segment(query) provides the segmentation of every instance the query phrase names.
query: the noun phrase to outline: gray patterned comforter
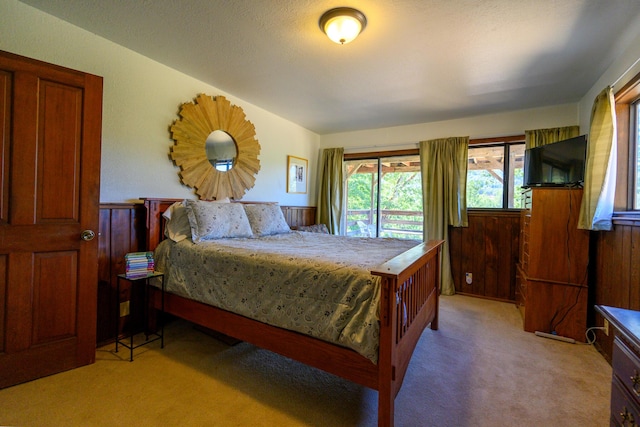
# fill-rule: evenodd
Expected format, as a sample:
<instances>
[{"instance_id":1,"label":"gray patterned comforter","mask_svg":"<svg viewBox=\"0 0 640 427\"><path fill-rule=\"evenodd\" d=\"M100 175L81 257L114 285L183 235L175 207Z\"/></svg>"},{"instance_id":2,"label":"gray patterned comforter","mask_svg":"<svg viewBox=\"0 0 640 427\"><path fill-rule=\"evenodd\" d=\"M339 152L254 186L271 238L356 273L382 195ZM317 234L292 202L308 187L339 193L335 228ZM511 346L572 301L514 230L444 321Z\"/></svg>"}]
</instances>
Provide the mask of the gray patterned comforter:
<instances>
[{"instance_id":1,"label":"gray patterned comforter","mask_svg":"<svg viewBox=\"0 0 640 427\"><path fill-rule=\"evenodd\" d=\"M189 239L176 243L170 240L163 241L154 252L157 269L165 273L165 285L168 292L209 304L268 324L302 333L353 349L377 364L378 359L380 278L369 274L372 268L415 246L418 242L395 239L355 238L295 231L266 237L211 240L195 244Z\"/></svg>"}]
</instances>

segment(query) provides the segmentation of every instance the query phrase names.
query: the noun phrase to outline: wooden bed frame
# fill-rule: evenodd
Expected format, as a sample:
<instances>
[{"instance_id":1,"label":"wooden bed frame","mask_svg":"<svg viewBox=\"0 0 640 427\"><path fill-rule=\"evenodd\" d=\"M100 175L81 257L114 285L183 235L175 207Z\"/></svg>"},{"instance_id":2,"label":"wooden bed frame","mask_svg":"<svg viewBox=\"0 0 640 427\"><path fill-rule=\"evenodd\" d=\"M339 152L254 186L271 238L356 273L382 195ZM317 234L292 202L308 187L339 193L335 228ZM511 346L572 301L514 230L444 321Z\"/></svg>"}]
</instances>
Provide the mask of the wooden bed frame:
<instances>
[{"instance_id":1,"label":"wooden bed frame","mask_svg":"<svg viewBox=\"0 0 640 427\"><path fill-rule=\"evenodd\" d=\"M394 426L394 399L399 391L414 349L423 331L429 324L434 331L438 328L438 312L441 241L430 241L419 245L382 264L370 273L381 277L379 361L377 365L355 351L298 333L265 324L239 315L169 293L165 295L164 308L167 313L309 365L378 391L378 426ZM178 199L144 198L147 211L147 250L154 250L164 236L164 222L162 213ZM156 307L160 306L159 292L155 292L152 302Z\"/></svg>"}]
</instances>

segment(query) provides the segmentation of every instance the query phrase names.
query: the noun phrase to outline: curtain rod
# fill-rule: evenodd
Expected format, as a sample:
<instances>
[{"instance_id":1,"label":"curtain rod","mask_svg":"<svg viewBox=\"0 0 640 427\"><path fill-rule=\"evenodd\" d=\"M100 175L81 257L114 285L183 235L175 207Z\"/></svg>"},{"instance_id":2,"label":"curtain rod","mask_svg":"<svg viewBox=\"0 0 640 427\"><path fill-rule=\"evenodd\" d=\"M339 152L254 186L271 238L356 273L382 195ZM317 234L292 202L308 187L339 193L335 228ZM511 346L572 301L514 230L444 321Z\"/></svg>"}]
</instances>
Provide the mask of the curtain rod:
<instances>
[{"instance_id":1,"label":"curtain rod","mask_svg":"<svg viewBox=\"0 0 640 427\"><path fill-rule=\"evenodd\" d=\"M413 149L418 147L420 145L417 143L405 143L407 144L389 145L381 145L361 146L345 147L345 152L354 150L358 151L365 150L377 149L392 150Z\"/></svg>"},{"instance_id":2,"label":"curtain rod","mask_svg":"<svg viewBox=\"0 0 640 427\"><path fill-rule=\"evenodd\" d=\"M361 146L347 147L344 149L345 153L352 153L354 150L356 155L360 152L366 152L370 150L380 149L386 151L414 149L419 148L419 142L415 142L413 143L407 143L395 145L381 145ZM517 135L513 135L497 137L481 138L470 138L469 140L470 144L501 143L516 142L523 141L525 137L524 133Z\"/></svg>"},{"instance_id":3,"label":"curtain rod","mask_svg":"<svg viewBox=\"0 0 640 427\"><path fill-rule=\"evenodd\" d=\"M611 84L611 87L613 87L620 82L621 79L634 67L640 62L640 58L637 59L637 60L622 73L618 79L616 79L614 83Z\"/></svg>"}]
</instances>

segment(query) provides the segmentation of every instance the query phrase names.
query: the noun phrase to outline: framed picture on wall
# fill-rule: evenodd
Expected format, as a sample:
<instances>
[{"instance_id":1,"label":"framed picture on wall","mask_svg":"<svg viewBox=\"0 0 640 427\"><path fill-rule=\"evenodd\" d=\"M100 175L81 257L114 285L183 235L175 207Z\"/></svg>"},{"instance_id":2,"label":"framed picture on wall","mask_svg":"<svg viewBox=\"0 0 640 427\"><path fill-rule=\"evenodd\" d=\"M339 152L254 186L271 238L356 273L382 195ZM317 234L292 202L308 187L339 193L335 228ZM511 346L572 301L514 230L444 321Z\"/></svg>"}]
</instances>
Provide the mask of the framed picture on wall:
<instances>
[{"instance_id":1,"label":"framed picture on wall","mask_svg":"<svg viewBox=\"0 0 640 427\"><path fill-rule=\"evenodd\" d=\"M293 156L287 156L287 193L300 193L302 194L307 193L307 183L308 161L305 159Z\"/></svg>"}]
</instances>

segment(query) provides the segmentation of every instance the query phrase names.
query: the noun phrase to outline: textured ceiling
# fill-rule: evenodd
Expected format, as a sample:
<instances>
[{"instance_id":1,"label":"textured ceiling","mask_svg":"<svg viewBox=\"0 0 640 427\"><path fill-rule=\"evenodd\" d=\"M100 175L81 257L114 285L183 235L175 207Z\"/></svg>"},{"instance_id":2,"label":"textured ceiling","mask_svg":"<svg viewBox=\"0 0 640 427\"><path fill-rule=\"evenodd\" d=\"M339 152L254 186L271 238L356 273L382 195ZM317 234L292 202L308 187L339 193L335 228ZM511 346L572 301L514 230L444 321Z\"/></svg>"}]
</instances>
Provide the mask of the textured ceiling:
<instances>
[{"instance_id":1,"label":"textured ceiling","mask_svg":"<svg viewBox=\"0 0 640 427\"><path fill-rule=\"evenodd\" d=\"M640 30L640 0L404 0L352 1L320 0L21 0L26 3L205 82L320 134L429 122L502 111L577 102L589 89ZM361 36L349 45L335 45L319 30L318 19L323 12L337 6L354 6L366 14L369 23Z\"/></svg>"}]
</instances>

